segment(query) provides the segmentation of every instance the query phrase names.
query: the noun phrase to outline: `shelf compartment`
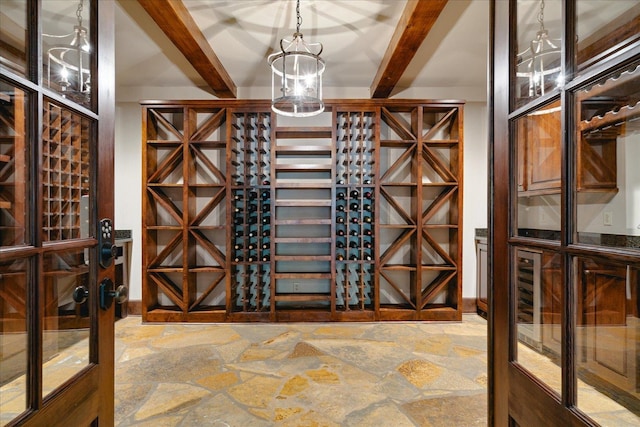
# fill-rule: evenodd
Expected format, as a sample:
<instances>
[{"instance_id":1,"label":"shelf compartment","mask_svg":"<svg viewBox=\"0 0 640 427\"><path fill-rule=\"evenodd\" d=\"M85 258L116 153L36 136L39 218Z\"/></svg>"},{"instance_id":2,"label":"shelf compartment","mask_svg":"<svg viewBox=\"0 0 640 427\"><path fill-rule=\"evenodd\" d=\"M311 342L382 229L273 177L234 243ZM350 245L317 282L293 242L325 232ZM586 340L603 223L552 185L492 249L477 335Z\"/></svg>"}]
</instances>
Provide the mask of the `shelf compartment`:
<instances>
[{"instance_id":1,"label":"shelf compartment","mask_svg":"<svg viewBox=\"0 0 640 427\"><path fill-rule=\"evenodd\" d=\"M303 139L326 138L332 138L332 127L279 127L275 129L276 139Z\"/></svg>"}]
</instances>

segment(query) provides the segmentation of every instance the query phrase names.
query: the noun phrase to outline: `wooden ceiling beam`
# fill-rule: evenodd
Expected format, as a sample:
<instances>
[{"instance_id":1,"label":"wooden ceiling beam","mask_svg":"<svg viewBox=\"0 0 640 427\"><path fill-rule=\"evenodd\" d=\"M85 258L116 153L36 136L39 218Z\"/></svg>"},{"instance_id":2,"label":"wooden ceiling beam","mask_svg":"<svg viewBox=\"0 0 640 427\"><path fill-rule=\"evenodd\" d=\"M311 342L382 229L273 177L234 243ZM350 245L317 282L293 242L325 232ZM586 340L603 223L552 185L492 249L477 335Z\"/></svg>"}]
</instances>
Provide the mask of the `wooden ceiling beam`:
<instances>
[{"instance_id":1,"label":"wooden ceiling beam","mask_svg":"<svg viewBox=\"0 0 640 427\"><path fill-rule=\"evenodd\" d=\"M391 93L422 43L433 26L448 0L408 0L403 12L370 88L371 98L387 98Z\"/></svg>"},{"instance_id":2,"label":"wooden ceiling beam","mask_svg":"<svg viewBox=\"0 0 640 427\"><path fill-rule=\"evenodd\" d=\"M237 98L237 88L233 81L193 19L182 0L137 0L140 4L172 42L182 53L211 88L216 96L220 98Z\"/></svg>"}]
</instances>

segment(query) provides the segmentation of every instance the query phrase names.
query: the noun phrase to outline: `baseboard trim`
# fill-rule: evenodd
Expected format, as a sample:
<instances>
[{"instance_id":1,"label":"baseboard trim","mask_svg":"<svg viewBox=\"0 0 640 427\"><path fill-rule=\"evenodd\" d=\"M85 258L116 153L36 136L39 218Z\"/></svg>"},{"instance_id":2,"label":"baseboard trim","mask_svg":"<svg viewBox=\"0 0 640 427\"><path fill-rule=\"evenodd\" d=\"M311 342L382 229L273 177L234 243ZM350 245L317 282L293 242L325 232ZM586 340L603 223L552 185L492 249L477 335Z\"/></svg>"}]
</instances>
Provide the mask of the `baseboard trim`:
<instances>
[{"instance_id":1,"label":"baseboard trim","mask_svg":"<svg viewBox=\"0 0 640 427\"><path fill-rule=\"evenodd\" d=\"M463 313L476 313L477 311L476 298L463 298L462 301L462 309Z\"/></svg>"},{"instance_id":2,"label":"baseboard trim","mask_svg":"<svg viewBox=\"0 0 640 427\"><path fill-rule=\"evenodd\" d=\"M127 303L127 314L130 315L141 315L142 312L141 307L141 301L139 300L129 300Z\"/></svg>"},{"instance_id":3,"label":"baseboard trim","mask_svg":"<svg viewBox=\"0 0 640 427\"><path fill-rule=\"evenodd\" d=\"M476 313L477 311L476 298L463 298L462 303L462 307L463 313ZM127 303L127 314L132 315L141 315L142 313L140 300L129 300Z\"/></svg>"}]
</instances>

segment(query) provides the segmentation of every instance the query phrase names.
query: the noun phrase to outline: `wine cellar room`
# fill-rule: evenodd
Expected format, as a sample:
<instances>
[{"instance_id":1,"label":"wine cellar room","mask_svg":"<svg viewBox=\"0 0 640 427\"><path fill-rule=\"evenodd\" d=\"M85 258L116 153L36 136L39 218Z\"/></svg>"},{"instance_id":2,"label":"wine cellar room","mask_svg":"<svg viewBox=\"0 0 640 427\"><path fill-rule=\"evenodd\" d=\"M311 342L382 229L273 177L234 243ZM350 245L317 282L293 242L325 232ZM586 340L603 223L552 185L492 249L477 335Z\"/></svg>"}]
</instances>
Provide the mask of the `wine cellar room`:
<instances>
[{"instance_id":1,"label":"wine cellar room","mask_svg":"<svg viewBox=\"0 0 640 427\"><path fill-rule=\"evenodd\" d=\"M213 99L207 91L193 85L156 87L149 83L132 86L124 78L116 90L115 223L118 229L131 230L129 313L141 314L150 321L274 321L460 320L462 313L486 312L486 304L479 300L477 251L486 241L487 213L487 160L486 41L464 39L480 50L472 54L479 67L449 86L406 86L387 99L371 99L369 86L332 87L332 81L324 83L325 112L313 117L288 117L271 112L269 87L238 87L238 100ZM488 22L469 22L474 13L489 14L484 2L449 3L438 18L451 25L473 25L482 40L488 32ZM461 41L445 40L438 52ZM187 178L184 159L194 164ZM121 13L135 13L128 4ZM456 61L448 58L439 68ZM423 43L415 56L427 49ZM271 70L265 60L264 73Z\"/></svg>"}]
</instances>

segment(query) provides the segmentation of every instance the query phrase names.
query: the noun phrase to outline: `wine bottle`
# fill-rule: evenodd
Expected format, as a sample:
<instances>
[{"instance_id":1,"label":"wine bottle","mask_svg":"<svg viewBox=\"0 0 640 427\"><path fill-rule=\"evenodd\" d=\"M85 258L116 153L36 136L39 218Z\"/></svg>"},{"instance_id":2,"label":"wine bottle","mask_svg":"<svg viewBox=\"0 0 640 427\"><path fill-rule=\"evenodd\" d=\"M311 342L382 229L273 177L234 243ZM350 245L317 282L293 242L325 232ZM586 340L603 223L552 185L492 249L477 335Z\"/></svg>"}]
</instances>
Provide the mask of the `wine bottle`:
<instances>
[{"instance_id":1,"label":"wine bottle","mask_svg":"<svg viewBox=\"0 0 640 427\"><path fill-rule=\"evenodd\" d=\"M355 229L351 229L349 232L350 235L353 236L357 236L359 235L359 231Z\"/></svg>"},{"instance_id":2,"label":"wine bottle","mask_svg":"<svg viewBox=\"0 0 640 427\"><path fill-rule=\"evenodd\" d=\"M371 212L372 209L370 204L364 204L363 206L363 210L366 211Z\"/></svg>"},{"instance_id":3,"label":"wine bottle","mask_svg":"<svg viewBox=\"0 0 640 427\"><path fill-rule=\"evenodd\" d=\"M372 223L372 219L371 216L365 216L363 219L364 222L367 223Z\"/></svg>"},{"instance_id":4,"label":"wine bottle","mask_svg":"<svg viewBox=\"0 0 640 427\"><path fill-rule=\"evenodd\" d=\"M244 260L243 256L239 255L234 258L235 263L236 262L242 262Z\"/></svg>"},{"instance_id":5,"label":"wine bottle","mask_svg":"<svg viewBox=\"0 0 640 427\"><path fill-rule=\"evenodd\" d=\"M345 206L343 205L337 205L336 208L337 211L340 212L344 212L345 210Z\"/></svg>"},{"instance_id":6,"label":"wine bottle","mask_svg":"<svg viewBox=\"0 0 640 427\"><path fill-rule=\"evenodd\" d=\"M358 248L359 246L358 242L353 240L352 239L349 243L349 247L352 248Z\"/></svg>"},{"instance_id":7,"label":"wine bottle","mask_svg":"<svg viewBox=\"0 0 640 427\"><path fill-rule=\"evenodd\" d=\"M235 234L236 237L242 237L243 235L244 234L242 229L237 229L234 234Z\"/></svg>"},{"instance_id":8,"label":"wine bottle","mask_svg":"<svg viewBox=\"0 0 640 427\"><path fill-rule=\"evenodd\" d=\"M337 229L337 235L339 236L343 236L345 235L345 231L343 229L339 229L338 231Z\"/></svg>"},{"instance_id":9,"label":"wine bottle","mask_svg":"<svg viewBox=\"0 0 640 427\"><path fill-rule=\"evenodd\" d=\"M364 194L364 198L369 200L373 198L371 197L373 196L371 191L366 191Z\"/></svg>"},{"instance_id":10,"label":"wine bottle","mask_svg":"<svg viewBox=\"0 0 640 427\"><path fill-rule=\"evenodd\" d=\"M356 254L351 254L349 257L349 259L353 261L358 260L358 255Z\"/></svg>"},{"instance_id":11,"label":"wine bottle","mask_svg":"<svg viewBox=\"0 0 640 427\"><path fill-rule=\"evenodd\" d=\"M359 209L359 204L354 202L355 203L350 203L350 205L349 206L351 211L358 211Z\"/></svg>"},{"instance_id":12,"label":"wine bottle","mask_svg":"<svg viewBox=\"0 0 640 427\"><path fill-rule=\"evenodd\" d=\"M372 230L370 229L365 229L363 232L364 235L367 236L371 236L372 234Z\"/></svg>"},{"instance_id":13,"label":"wine bottle","mask_svg":"<svg viewBox=\"0 0 640 427\"><path fill-rule=\"evenodd\" d=\"M271 207L271 205L269 204L263 204L262 207L262 212L266 212L270 211Z\"/></svg>"},{"instance_id":14,"label":"wine bottle","mask_svg":"<svg viewBox=\"0 0 640 427\"><path fill-rule=\"evenodd\" d=\"M370 252L366 251L365 251L363 255L363 259L369 261L373 260L372 259L372 256Z\"/></svg>"},{"instance_id":15,"label":"wine bottle","mask_svg":"<svg viewBox=\"0 0 640 427\"><path fill-rule=\"evenodd\" d=\"M345 243L342 241L337 241L336 243L336 247L339 248L345 248Z\"/></svg>"},{"instance_id":16,"label":"wine bottle","mask_svg":"<svg viewBox=\"0 0 640 427\"><path fill-rule=\"evenodd\" d=\"M262 223L265 224L270 224L271 222L271 217L269 216L263 216L262 219Z\"/></svg>"},{"instance_id":17,"label":"wine bottle","mask_svg":"<svg viewBox=\"0 0 640 427\"><path fill-rule=\"evenodd\" d=\"M270 261L270 255L268 254L266 254L262 256L262 260L263 262L267 262Z\"/></svg>"},{"instance_id":18,"label":"wine bottle","mask_svg":"<svg viewBox=\"0 0 640 427\"><path fill-rule=\"evenodd\" d=\"M253 250L256 249L256 244L254 243L249 243L247 246L248 251L249 250Z\"/></svg>"},{"instance_id":19,"label":"wine bottle","mask_svg":"<svg viewBox=\"0 0 640 427\"><path fill-rule=\"evenodd\" d=\"M266 190L262 192L261 195L262 200L266 200L270 198L270 191Z\"/></svg>"},{"instance_id":20,"label":"wine bottle","mask_svg":"<svg viewBox=\"0 0 640 427\"><path fill-rule=\"evenodd\" d=\"M241 217L234 217L233 222L234 220L234 224L239 225L243 223L243 218Z\"/></svg>"},{"instance_id":21,"label":"wine bottle","mask_svg":"<svg viewBox=\"0 0 640 427\"><path fill-rule=\"evenodd\" d=\"M234 248L236 251L238 250L242 250L243 249L243 245L241 244L236 244L235 243Z\"/></svg>"},{"instance_id":22,"label":"wine bottle","mask_svg":"<svg viewBox=\"0 0 640 427\"><path fill-rule=\"evenodd\" d=\"M370 241L366 241L363 243L363 247L369 249L372 247L372 243Z\"/></svg>"},{"instance_id":23,"label":"wine bottle","mask_svg":"<svg viewBox=\"0 0 640 427\"><path fill-rule=\"evenodd\" d=\"M360 194L358 190L352 190L350 193L350 197L353 199L358 199Z\"/></svg>"},{"instance_id":24,"label":"wine bottle","mask_svg":"<svg viewBox=\"0 0 640 427\"><path fill-rule=\"evenodd\" d=\"M243 196L242 193L238 192L234 194L234 200L238 201L243 200Z\"/></svg>"},{"instance_id":25,"label":"wine bottle","mask_svg":"<svg viewBox=\"0 0 640 427\"><path fill-rule=\"evenodd\" d=\"M336 194L338 195L336 196L338 200L344 200L346 197L346 193L344 192L340 192Z\"/></svg>"},{"instance_id":26,"label":"wine bottle","mask_svg":"<svg viewBox=\"0 0 640 427\"><path fill-rule=\"evenodd\" d=\"M270 243L268 242L264 242L262 245L262 249L264 250L269 248L270 247Z\"/></svg>"},{"instance_id":27,"label":"wine bottle","mask_svg":"<svg viewBox=\"0 0 640 427\"><path fill-rule=\"evenodd\" d=\"M341 224L344 223L345 223L345 221L344 217L340 216L339 216L337 217L336 218L336 222Z\"/></svg>"},{"instance_id":28,"label":"wine bottle","mask_svg":"<svg viewBox=\"0 0 640 427\"><path fill-rule=\"evenodd\" d=\"M248 193L248 199L250 200L254 200L256 199L258 195L257 192L253 191L252 191Z\"/></svg>"},{"instance_id":29,"label":"wine bottle","mask_svg":"<svg viewBox=\"0 0 640 427\"><path fill-rule=\"evenodd\" d=\"M340 253L336 255L336 260L341 261L345 260L344 259L344 254Z\"/></svg>"},{"instance_id":30,"label":"wine bottle","mask_svg":"<svg viewBox=\"0 0 640 427\"><path fill-rule=\"evenodd\" d=\"M358 224L359 222L359 218L357 217L352 217L350 221L354 224Z\"/></svg>"}]
</instances>

